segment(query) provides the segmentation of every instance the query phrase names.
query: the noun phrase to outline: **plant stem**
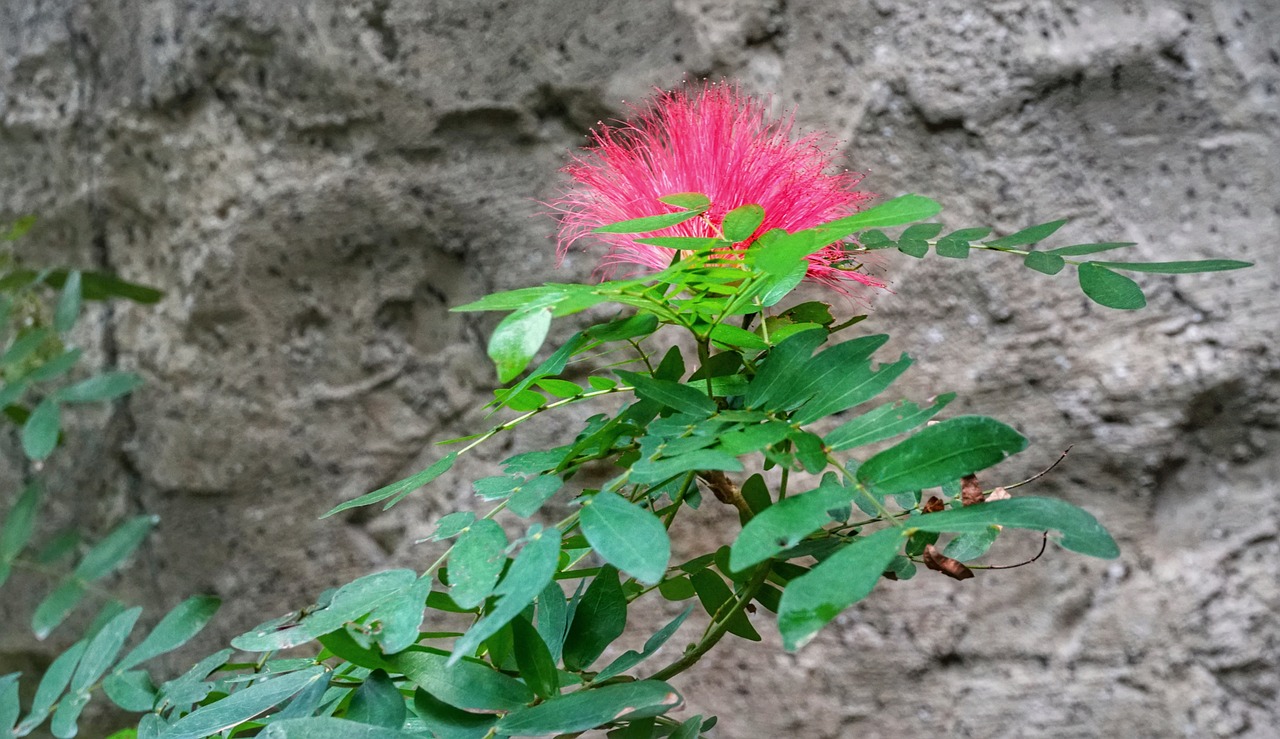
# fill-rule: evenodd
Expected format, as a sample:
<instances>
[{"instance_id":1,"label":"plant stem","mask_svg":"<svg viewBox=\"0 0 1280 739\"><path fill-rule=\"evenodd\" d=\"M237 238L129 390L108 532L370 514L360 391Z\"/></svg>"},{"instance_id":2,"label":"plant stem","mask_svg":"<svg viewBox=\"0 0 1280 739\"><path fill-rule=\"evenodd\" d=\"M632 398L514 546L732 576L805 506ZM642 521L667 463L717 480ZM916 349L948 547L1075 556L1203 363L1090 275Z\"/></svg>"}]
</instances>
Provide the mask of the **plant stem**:
<instances>
[{"instance_id":1,"label":"plant stem","mask_svg":"<svg viewBox=\"0 0 1280 739\"><path fill-rule=\"evenodd\" d=\"M758 566L736 598L717 611L711 626L698 643L678 659L644 679L667 680L684 671L694 664L720 641L728 631L730 620L751 601L767 579L772 567L771 561L766 561Z\"/></svg>"}]
</instances>

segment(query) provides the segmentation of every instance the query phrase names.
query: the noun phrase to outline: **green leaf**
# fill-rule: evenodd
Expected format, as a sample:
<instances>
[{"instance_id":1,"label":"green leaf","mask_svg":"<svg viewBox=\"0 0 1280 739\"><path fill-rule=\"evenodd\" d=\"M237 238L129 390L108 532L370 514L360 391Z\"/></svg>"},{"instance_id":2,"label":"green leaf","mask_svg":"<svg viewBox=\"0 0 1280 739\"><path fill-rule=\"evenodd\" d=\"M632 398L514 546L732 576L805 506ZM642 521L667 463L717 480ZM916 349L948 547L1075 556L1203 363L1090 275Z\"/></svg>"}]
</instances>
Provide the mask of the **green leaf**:
<instances>
[{"instance_id":1,"label":"green leaf","mask_svg":"<svg viewBox=\"0 0 1280 739\"><path fill-rule=\"evenodd\" d=\"M820 235L820 246L842 240L860 231L872 228L881 228L901 225L929 218L941 211L941 206L936 202L928 198L908 193L858 213L822 225L815 229Z\"/></svg>"},{"instance_id":2,"label":"green leaf","mask_svg":"<svg viewBox=\"0 0 1280 739\"><path fill-rule=\"evenodd\" d=\"M601 492L583 501L580 517L580 524L584 534L598 554L606 561L647 585L656 584L664 575L670 556L670 541L664 525L652 512L630 502L614 493Z\"/></svg>"},{"instance_id":3,"label":"green leaf","mask_svg":"<svg viewBox=\"0 0 1280 739\"><path fill-rule=\"evenodd\" d=\"M40 602L32 616L32 629L37 639L44 639L73 611L85 594L85 588L80 582L73 580L65 580Z\"/></svg>"},{"instance_id":4,"label":"green leaf","mask_svg":"<svg viewBox=\"0 0 1280 739\"><path fill-rule=\"evenodd\" d=\"M16 365L27 359L49 339L51 332L46 328L36 328L20 335L9 347L0 359L0 365L9 366Z\"/></svg>"},{"instance_id":5,"label":"green leaf","mask_svg":"<svg viewBox=\"0 0 1280 739\"><path fill-rule=\"evenodd\" d=\"M258 739L414 739L422 735L396 729L367 725L344 719L332 717L300 717L274 721L257 734Z\"/></svg>"},{"instance_id":6,"label":"green leaf","mask_svg":"<svg viewBox=\"0 0 1280 739\"><path fill-rule=\"evenodd\" d=\"M552 580L558 564L560 549L560 532L553 528L533 533L494 591L499 597L497 604L456 641L450 663L456 663L464 657L471 654L485 641L522 612L544 589ZM424 685L432 694L447 700L444 696ZM453 704L461 708L477 707Z\"/></svg>"},{"instance_id":7,"label":"green leaf","mask_svg":"<svg viewBox=\"0 0 1280 739\"><path fill-rule=\"evenodd\" d=\"M496 715L476 714L465 712L437 699L422 689L417 689L414 699L415 711L426 727L439 739L486 739L497 720Z\"/></svg>"},{"instance_id":8,"label":"green leaf","mask_svg":"<svg viewBox=\"0 0 1280 739\"><path fill-rule=\"evenodd\" d=\"M932 405L922 409L915 404L907 401L898 401L880 406L845 423L830 432L824 440L829 450L836 451L857 447L881 441L911 430L933 417L955 398L955 393L947 393L937 397Z\"/></svg>"},{"instance_id":9,"label":"green leaf","mask_svg":"<svg viewBox=\"0 0 1280 739\"><path fill-rule=\"evenodd\" d=\"M1087 262L1079 265L1078 274L1080 285L1084 293L1093 301L1107 307L1124 310L1140 309L1146 305L1146 299L1139 285L1131 279L1091 262Z\"/></svg>"},{"instance_id":10,"label":"green leaf","mask_svg":"<svg viewBox=\"0 0 1280 739\"><path fill-rule=\"evenodd\" d=\"M91 686L102 676L115 660L124 642L130 634L142 610L140 606L125 611L116 616L91 639L70 682L70 690L74 693L87 693Z\"/></svg>"},{"instance_id":11,"label":"green leaf","mask_svg":"<svg viewBox=\"0 0 1280 739\"><path fill-rule=\"evenodd\" d=\"M442 541L454 537L467 530L468 526L477 519L472 511L458 511L442 517L438 522L435 530L426 540Z\"/></svg>"},{"instance_id":12,"label":"green leaf","mask_svg":"<svg viewBox=\"0 0 1280 739\"><path fill-rule=\"evenodd\" d=\"M563 482L560 477L553 475L540 475L530 479L519 485L508 500L508 510L523 518L528 518L538 511L545 502L561 489Z\"/></svg>"},{"instance_id":13,"label":"green leaf","mask_svg":"<svg viewBox=\"0 0 1280 739\"><path fill-rule=\"evenodd\" d=\"M72 329L79 315L82 297L81 286L81 274L77 271L70 271L64 285L54 315L54 327L60 333L66 333Z\"/></svg>"},{"instance_id":14,"label":"green leaf","mask_svg":"<svg viewBox=\"0 0 1280 739\"><path fill-rule=\"evenodd\" d=\"M765 215L765 211L760 205L752 204L747 204L734 209L725 214L722 224L722 228L725 238L731 242L741 242L751 238L763 222Z\"/></svg>"},{"instance_id":15,"label":"green leaf","mask_svg":"<svg viewBox=\"0 0 1280 739\"><path fill-rule=\"evenodd\" d=\"M897 247L900 252L916 258L922 258L926 256L928 252L928 243L923 240L910 240L902 239L898 242Z\"/></svg>"},{"instance_id":16,"label":"green leaf","mask_svg":"<svg viewBox=\"0 0 1280 739\"><path fill-rule=\"evenodd\" d=\"M25 380L32 383L43 382L56 378L69 371L79 360L83 353L81 349L73 348L65 351L61 354L33 369L25 376Z\"/></svg>"},{"instance_id":17,"label":"green leaf","mask_svg":"<svg viewBox=\"0 0 1280 739\"><path fill-rule=\"evenodd\" d=\"M265 652L285 649L300 645L340 628L386 604L398 601L408 593L416 592L419 580L417 573L407 569L397 569L365 575L339 588L324 606L311 610L304 616L293 614L282 619L273 619L232 640L231 644L238 649L250 652Z\"/></svg>"},{"instance_id":18,"label":"green leaf","mask_svg":"<svg viewBox=\"0 0 1280 739\"><path fill-rule=\"evenodd\" d=\"M593 341L606 342L622 341L652 334L659 326L658 318L651 313L642 313L602 324L598 324L586 330L585 335Z\"/></svg>"},{"instance_id":19,"label":"green leaf","mask_svg":"<svg viewBox=\"0 0 1280 739\"><path fill-rule=\"evenodd\" d=\"M591 582L578 604L563 647L563 658L566 669L576 671L588 668L625 629L627 616L627 601L618 579L618 570L605 565Z\"/></svg>"},{"instance_id":20,"label":"green leaf","mask_svg":"<svg viewBox=\"0 0 1280 739\"><path fill-rule=\"evenodd\" d=\"M68 685L86 647L86 641L81 639L56 658L45 672L38 686L27 716L18 726L16 736L22 736L28 734L43 722Z\"/></svg>"},{"instance_id":21,"label":"green leaf","mask_svg":"<svg viewBox=\"0 0 1280 739\"><path fill-rule=\"evenodd\" d=\"M84 708L90 700L90 695L86 693L71 693L63 698L59 703L50 724L50 733L58 739L69 739L78 733L77 721Z\"/></svg>"},{"instance_id":22,"label":"green leaf","mask_svg":"<svg viewBox=\"0 0 1280 739\"><path fill-rule=\"evenodd\" d=\"M87 300L103 300L119 297L141 304L155 304L165 295L162 291L123 280L113 275L99 272L82 272L81 277L81 290L83 298ZM46 281L54 288L63 288L69 273L65 270L54 270Z\"/></svg>"},{"instance_id":23,"label":"green leaf","mask_svg":"<svg viewBox=\"0 0 1280 739\"><path fill-rule=\"evenodd\" d=\"M1010 427L992 419L980 416L959 416L927 427L903 441L871 457L857 469L856 479L871 492L882 497L939 486L994 465L1009 455L1024 450L1028 441Z\"/></svg>"},{"instance_id":24,"label":"green leaf","mask_svg":"<svg viewBox=\"0 0 1280 739\"><path fill-rule=\"evenodd\" d=\"M882 231L874 229L861 233L858 237L858 241L863 248L869 250L873 250L885 248L896 245L896 242L888 236Z\"/></svg>"},{"instance_id":25,"label":"green leaf","mask_svg":"<svg viewBox=\"0 0 1280 739\"><path fill-rule=\"evenodd\" d=\"M150 515L143 515L129 519L113 530L86 554L74 571L75 576L89 582L102 578L118 567L139 546L159 520L158 516Z\"/></svg>"},{"instance_id":26,"label":"green leaf","mask_svg":"<svg viewBox=\"0 0 1280 739\"><path fill-rule=\"evenodd\" d=\"M552 309L546 306L536 305L515 312L504 318L495 329L488 344L488 353L495 365L500 383L507 383L519 375L527 366L544 342L552 320Z\"/></svg>"},{"instance_id":27,"label":"green leaf","mask_svg":"<svg viewBox=\"0 0 1280 739\"><path fill-rule=\"evenodd\" d=\"M1066 223L1066 218L1056 221L1035 225L1006 236L984 243L990 247L1012 247L1036 243L1048 237L1054 233Z\"/></svg>"},{"instance_id":28,"label":"green leaf","mask_svg":"<svg viewBox=\"0 0 1280 739\"><path fill-rule=\"evenodd\" d=\"M345 716L350 721L388 729L401 729L408 715L405 701L395 684L384 670L378 669L369 674L361 685L353 694Z\"/></svg>"},{"instance_id":29,"label":"green leaf","mask_svg":"<svg viewBox=\"0 0 1280 739\"><path fill-rule=\"evenodd\" d=\"M960 229L941 238L936 242L935 251L941 257L962 259L969 257L969 246L971 242L984 238L992 232L990 228L981 227L977 228Z\"/></svg>"},{"instance_id":30,"label":"green leaf","mask_svg":"<svg viewBox=\"0 0 1280 739\"><path fill-rule=\"evenodd\" d=\"M777 501L747 522L730 549L730 568L735 572L740 572L797 545L800 541L832 520L828 512L849 504L854 492L843 486L834 474L827 474L817 489Z\"/></svg>"},{"instance_id":31,"label":"green leaf","mask_svg":"<svg viewBox=\"0 0 1280 739\"><path fill-rule=\"evenodd\" d=\"M690 574L690 580L703 607L709 615L715 615L720 608L733 599L733 593L717 573L708 568ZM743 610L739 610L729 617L727 629L729 633L751 641L761 641L760 636Z\"/></svg>"},{"instance_id":32,"label":"green leaf","mask_svg":"<svg viewBox=\"0 0 1280 739\"><path fill-rule=\"evenodd\" d=\"M42 488L38 480L33 479L29 482L4 519L0 532L0 562L10 563L24 548L32 535L42 493Z\"/></svg>"},{"instance_id":33,"label":"green leaf","mask_svg":"<svg viewBox=\"0 0 1280 739\"><path fill-rule=\"evenodd\" d=\"M1047 252L1037 251L1030 251L1025 255L1023 263L1027 268L1049 275L1054 275L1060 272L1065 266L1065 261L1061 256Z\"/></svg>"},{"instance_id":34,"label":"green leaf","mask_svg":"<svg viewBox=\"0 0 1280 739\"><path fill-rule=\"evenodd\" d=\"M1159 262L1117 262L1101 261L1091 262L1095 265L1112 269L1149 273L1170 274L1179 274L1200 273L1240 269L1253 266L1253 263L1243 261L1219 259L1207 260Z\"/></svg>"},{"instance_id":35,"label":"green leaf","mask_svg":"<svg viewBox=\"0 0 1280 739\"><path fill-rule=\"evenodd\" d=\"M655 654L676 632L688 616L693 610L693 606L689 606L677 616L647 639L641 651L629 650L614 660L596 675L593 681L597 683L602 683L629 670ZM694 593L690 592L691 598Z\"/></svg>"},{"instance_id":36,"label":"green leaf","mask_svg":"<svg viewBox=\"0 0 1280 739\"><path fill-rule=\"evenodd\" d=\"M610 722L660 715L681 706L682 698L672 687L661 681L645 680L604 686L579 691L552 699L538 705L516 710L499 720L495 728L499 735L537 736L585 731Z\"/></svg>"},{"instance_id":37,"label":"green leaf","mask_svg":"<svg viewBox=\"0 0 1280 739\"><path fill-rule=\"evenodd\" d=\"M176 721L161 733L160 739L203 739L249 721L296 694L317 680L326 678L330 672L320 665L311 668L261 680L220 700L201 707Z\"/></svg>"},{"instance_id":38,"label":"green leaf","mask_svg":"<svg viewBox=\"0 0 1280 739\"><path fill-rule=\"evenodd\" d=\"M686 210L674 213L663 214L632 219L600 227L593 229L592 234L628 234L653 232L683 223L699 216L705 211L705 206L690 210Z\"/></svg>"},{"instance_id":39,"label":"green leaf","mask_svg":"<svg viewBox=\"0 0 1280 739\"><path fill-rule=\"evenodd\" d=\"M708 396L691 386L667 380L658 380L642 374L620 370L614 371L621 379L634 387L638 397L654 401L678 411L701 417L708 417L716 411L717 405Z\"/></svg>"},{"instance_id":40,"label":"green leaf","mask_svg":"<svg viewBox=\"0 0 1280 739\"><path fill-rule=\"evenodd\" d=\"M901 235L900 240L929 240L935 238L941 231L943 227L941 223L925 223L912 225L905 229Z\"/></svg>"},{"instance_id":41,"label":"green leaf","mask_svg":"<svg viewBox=\"0 0 1280 739\"><path fill-rule=\"evenodd\" d=\"M792 580L784 589L778 612L778 625L787 651L794 651L810 641L819 630L846 608L869 594L901 547L903 531L895 527L881 530L865 537L860 537L818 564L807 573Z\"/></svg>"},{"instance_id":42,"label":"green leaf","mask_svg":"<svg viewBox=\"0 0 1280 739\"><path fill-rule=\"evenodd\" d=\"M769 344L756 334L752 332L730 324L721 323L714 326L708 336L718 344L729 347L753 350L764 350L769 348Z\"/></svg>"},{"instance_id":43,"label":"green leaf","mask_svg":"<svg viewBox=\"0 0 1280 739\"><path fill-rule=\"evenodd\" d=\"M998 526L988 526L980 530L965 532L952 539L943 550L943 555L962 562L974 560L984 555L997 538L1001 530Z\"/></svg>"},{"instance_id":44,"label":"green leaf","mask_svg":"<svg viewBox=\"0 0 1280 739\"><path fill-rule=\"evenodd\" d=\"M1119 556L1119 550L1113 539L1091 514L1064 501L1037 497L1023 497L996 501L942 511L910 519L909 526L920 531L943 532L980 532L993 525L1036 530L1057 530L1063 535L1058 543L1066 549L1090 556L1111 559Z\"/></svg>"},{"instance_id":45,"label":"green leaf","mask_svg":"<svg viewBox=\"0 0 1280 739\"><path fill-rule=\"evenodd\" d=\"M131 392L142 384L142 378L133 373L116 371L96 375L57 391L53 395L58 401L73 403L96 402L114 399Z\"/></svg>"},{"instance_id":46,"label":"green leaf","mask_svg":"<svg viewBox=\"0 0 1280 739\"><path fill-rule=\"evenodd\" d=\"M212 684L204 682L204 678L214 670L224 665L229 657L235 652L231 649L223 649L202 659L181 676L162 685L160 691L160 698L183 710L194 702L202 700L212 691Z\"/></svg>"},{"instance_id":47,"label":"green leaf","mask_svg":"<svg viewBox=\"0 0 1280 739\"><path fill-rule=\"evenodd\" d=\"M547 646L554 662L558 662L561 657L570 617L563 592L558 583L552 580L537 597L537 631Z\"/></svg>"},{"instance_id":48,"label":"green leaf","mask_svg":"<svg viewBox=\"0 0 1280 739\"><path fill-rule=\"evenodd\" d=\"M25 235L35 224L38 221L34 215L24 215L14 221L7 232L0 236L0 241L14 241Z\"/></svg>"},{"instance_id":49,"label":"green leaf","mask_svg":"<svg viewBox=\"0 0 1280 739\"><path fill-rule=\"evenodd\" d=\"M557 379L543 378L535 381L535 384L542 390L558 398L566 399L575 397L584 393L584 389L578 384L571 382Z\"/></svg>"},{"instance_id":50,"label":"green leaf","mask_svg":"<svg viewBox=\"0 0 1280 739\"><path fill-rule=\"evenodd\" d=\"M47 458L57 445L61 431L60 420L60 405L52 398L45 398L34 409L23 425L21 439L24 452L28 458L38 461Z\"/></svg>"},{"instance_id":51,"label":"green leaf","mask_svg":"<svg viewBox=\"0 0 1280 739\"><path fill-rule=\"evenodd\" d=\"M560 317L580 311L597 304L612 300L611 296L596 291L599 286L575 284L551 283L542 285L495 293L485 296L474 302L451 308L451 312L494 311L519 311L532 305L553 307L555 316Z\"/></svg>"},{"instance_id":52,"label":"green leaf","mask_svg":"<svg viewBox=\"0 0 1280 739\"><path fill-rule=\"evenodd\" d=\"M807 424L829 415L851 408L869 400L884 390L913 364L911 358L903 354L896 363L884 364L873 370L869 364L861 363L847 368L843 375L822 386L793 416L792 421L799 424ZM818 356L820 361L830 351Z\"/></svg>"},{"instance_id":53,"label":"green leaf","mask_svg":"<svg viewBox=\"0 0 1280 739\"><path fill-rule=\"evenodd\" d=\"M426 485L443 474L450 469L457 458L458 454L453 452L438 460L425 470L403 480L399 481L336 506L324 514L320 518L326 518L340 512L354 508L373 504L394 496L403 496Z\"/></svg>"},{"instance_id":54,"label":"green leaf","mask_svg":"<svg viewBox=\"0 0 1280 739\"><path fill-rule=\"evenodd\" d=\"M701 449L687 453L659 459L641 459L632 465L630 478L631 482L639 484L652 484L691 471L709 471L714 470L738 472L743 469L742 463L735 455L716 449Z\"/></svg>"},{"instance_id":55,"label":"green leaf","mask_svg":"<svg viewBox=\"0 0 1280 739\"><path fill-rule=\"evenodd\" d=\"M539 698L547 699L559 694L559 679L555 662L546 644L535 628L522 615L512 620L511 624L513 632L514 654L520 676Z\"/></svg>"},{"instance_id":56,"label":"green leaf","mask_svg":"<svg viewBox=\"0 0 1280 739\"><path fill-rule=\"evenodd\" d=\"M508 542L502 527L492 520L480 519L469 526L455 544L449 556L450 597L461 607L471 609L481 604L492 592L506 564L505 550Z\"/></svg>"},{"instance_id":57,"label":"green leaf","mask_svg":"<svg viewBox=\"0 0 1280 739\"><path fill-rule=\"evenodd\" d=\"M128 653L115 668L115 672L122 672L144 662L171 651L183 645L201 631L217 611L221 603L220 599L210 596L194 596L182 602L162 618L151 631L146 638Z\"/></svg>"},{"instance_id":58,"label":"green leaf","mask_svg":"<svg viewBox=\"0 0 1280 739\"><path fill-rule=\"evenodd\" d=\"M387 658L390 663L416 685L434 697L456 708L492 711L508 711L517 709L534 700L535 695L527 686L515 679L475 661L462 660L450 665L448 655L424 651L408 651Z\"/></svg>"},{"instance_id":59,"label":"green leaf","mask_svg":"<svg viewBox=\"0 0 1280 739\"><path fill-rule=\"evenodd\" d=\"M0 733L8 735L20 715L20 707L18 687L18 680L21 673L10 673L0 677Z\"/></svg>"},{"instance_id":60,"label":"green leaf","mask_svg":"<svg viewBox=\"0 0 1280 739\"><path fill-rule=\"evenodd\" d=\"M1135 246L1136 242L1110 242L1108 243L1100 243L1080 244L1054 248L1046 251L1048 253L1063 257L1080 256L1121 248Z\"/></svg>"},{"instance_id":61,"label":"green leaf","mask_svg":"<svg viewBox=\"0 0 1280 739\"><path fill-rule=\"evenodd\" d=\"M807 366L815 349L827 340L826 330L817 329L796 334L780 342L768 354L766 360L749 385L743 403L749 408L775 408L785 410L794 407L812 394L811 392L796 392L797 378L809 378L809 373L813 368ZM867 357L878 347L864 344Z\"/></svg>"},{"instance_id":62,"label":"green leaf","mask_svg":"<svg viewBox=\"0 0 1280 739\"><path fill-rule=\"evenodd\" d=\"M108 698L124 710L132 712L149 712L154 707L156 699L156 690L148 673L142 669L124 672L115 671L103 680L103 688Z\"/></svg>"},{"instance_id":63,"label":"green leaf","mask_svg":"<svg viewBox=\"0 0 1280 739\"><path fill-rule=\"evenodd\" d=\"M689 210L704 209L709 207L711 203L710 199L704 194L695 192L685 192L666 195L658 198L659 202Z\"/></svg>"}]
</instances>

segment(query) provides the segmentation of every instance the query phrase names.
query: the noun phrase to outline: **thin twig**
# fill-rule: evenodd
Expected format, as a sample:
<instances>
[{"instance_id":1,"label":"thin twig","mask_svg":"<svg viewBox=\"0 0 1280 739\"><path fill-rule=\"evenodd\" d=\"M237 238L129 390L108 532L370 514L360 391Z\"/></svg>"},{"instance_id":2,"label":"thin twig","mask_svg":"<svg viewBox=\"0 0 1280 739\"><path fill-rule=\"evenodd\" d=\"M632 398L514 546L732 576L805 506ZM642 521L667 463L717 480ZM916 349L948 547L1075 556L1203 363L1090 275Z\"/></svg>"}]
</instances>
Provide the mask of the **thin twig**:
<instances>
[{"instance_id":1,"label":"thin twig","mask_svg":"<svg viewBox=\"0 0 1280 739\"><path fill-rule=\"evenodd\" d=\"M1056 461L1055 461L1048 467L1031 477L1019 482L1010 485L1002 486L1007 490L1016 488L1027 484L1036 480L1045 475L1052 470L1065 459L1070 451L1073 448L1073 444L1065 450Z\"/></svg>"}]
</instances>

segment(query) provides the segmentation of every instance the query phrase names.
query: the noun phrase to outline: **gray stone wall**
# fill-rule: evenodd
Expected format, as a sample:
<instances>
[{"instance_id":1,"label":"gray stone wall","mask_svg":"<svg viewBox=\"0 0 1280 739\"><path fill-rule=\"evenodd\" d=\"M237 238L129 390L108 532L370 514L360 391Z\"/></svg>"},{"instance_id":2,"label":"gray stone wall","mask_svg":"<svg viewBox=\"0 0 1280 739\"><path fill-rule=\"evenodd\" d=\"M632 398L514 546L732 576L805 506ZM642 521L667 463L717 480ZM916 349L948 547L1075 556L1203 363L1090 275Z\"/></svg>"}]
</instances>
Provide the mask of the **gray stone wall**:
<instances>
[{"instance_id":1,"label":"gray stone wall","mask_svg":"<svg viewBox=\"0 0 1280 739\"><path fill-rule=\"evenodd\" d=\"M797 655L784 654L771 634L762 645L727 643L679 681L695 710L722 715L718 736L1273 736L1280 719L1280 589L1274 567L1280 548L1276 234L1280 231L1280 7L1268 0L942 1L743 0L654 2L390 0L8 0L0 4L0 218L35 212L42 219L23 247L31 261L98 266L168 291L159 307L100 310L84 337L101 361L141 371L148 385L110 411L77 417L83 431L59 467L64 484L52 516L92 528L139 509L161 514L163 522L123 587L158 609L200 590L227 598L212 645L367 569L427 561L431 551L412 545L438 515L468 503L466 477L516 446L572 431L575 419L543 422L386 514L316 521L330 505L419 469L436 455L429 442L473 428L492 377L482 351L493 317L447 314L447 308L489 290L587 277L593 257L574 253L557 271L550 220L537 202L555 196L561 166L595 121L619 116L653 89L705 77L738 79L809 129L830 130L873 193L924 192L946 203L952 224L1011 228L1069 215L1066 239L1138 241L1145 260L1229 256L1258 262L1247 272L1146 280L1151 307L1129 315L1092 306L1068 279L1030 275L1011 259L892 261L892 293L877 298L872 320L918 359L902 389L915 397L956 389L959 409L1007 419L1034 440L1003 472L1012 481L1073 452L1035 491L1083 504L1112 528L1125 552L1116 563L1093 562L1053 548L1039 565L957 583L926 575L881 587ZM727 512L706 509L680 533L686 551L731 537ZM20 625L0 629L6 664L40 662ZM1016 561L1039 542L1013 539L993 559ZM7 624L30 607L10 599L0 607Z\"/></svg>"}]
</instances>

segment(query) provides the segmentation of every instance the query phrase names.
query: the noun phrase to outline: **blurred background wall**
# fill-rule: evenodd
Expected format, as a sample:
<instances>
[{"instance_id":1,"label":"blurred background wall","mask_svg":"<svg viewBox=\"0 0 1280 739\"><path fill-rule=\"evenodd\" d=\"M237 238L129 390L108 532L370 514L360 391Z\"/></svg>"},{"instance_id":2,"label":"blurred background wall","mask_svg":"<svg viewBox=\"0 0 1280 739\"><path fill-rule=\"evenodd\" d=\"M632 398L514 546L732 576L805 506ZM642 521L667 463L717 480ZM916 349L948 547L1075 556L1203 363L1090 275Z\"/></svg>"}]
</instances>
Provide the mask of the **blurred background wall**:
<instances>
[{"instance_id":1,"label":"blurred background wall","mask_svg":"<svg viewBox=\"0 0 1280 739\"><path fill-rule=\"evenodd\" d=\"M696 711L721 714L720 736L1270 736L1280 721L1280 540L1276 236L1280 231L1280 6L1266 0L998 0L747 0L648 2L565 0L5 0L0 3L0 221L33 212L41 221L20 246L29 262L108 269L168 292L158 307L100 310L83 339L101 362L142 372L146 387L106 411L80 414L74 446L62 455L53 521L100 529L132 512L158 512L163 521L120 587L155 613L197 590L226 598L212 646L371 568L425 564L430 551L412 545L440 514L470 503L466 481L513 447L493 448L386 514L316 521L329 506L417 470L436 457L429 442L475 428L493 378L483 347L494 317L446 313L448 307L490 290L588 277L596 255L571 254L558 269L544 201L563 184L557 171L595 122L627 115L626 103L689 80L730 78L796 116L800 129L830 131L871 193L923 192L945 202L950 223L1012 229L1066 215L1065 241L1139 241L1134 258L1178 260L1220 255L1258 262L1247 272L1143 280L1152 305L1139 313L1110 312L1086 301L1067 273L1050 279L990 253L965 261L893 259L891 293L876 297L871 325L918 359L900 389L913 398L955 389L958 410L1002 417L1032 438L1033 448L1001 468L1009 482L1046 466L1071 444L1071 456L1035 489L1086 506L1115 532L1124 554L1111 564L1052 550L1038 565L958 583L926 573L907 583L886 583L797 655L783 654L768 623L765 645L726 644L680 681ZM0 604L0 662L31 668L49 657L24 634L30 601ZM706 508L684 542L729 541L728 513ZM513 446L574 431L569 417L520 432ZM1039 542L1015 539L993 557L1016 562ZM0 479L12 481L20 454L7 439Z\"/></svg>"}]
</instances>

